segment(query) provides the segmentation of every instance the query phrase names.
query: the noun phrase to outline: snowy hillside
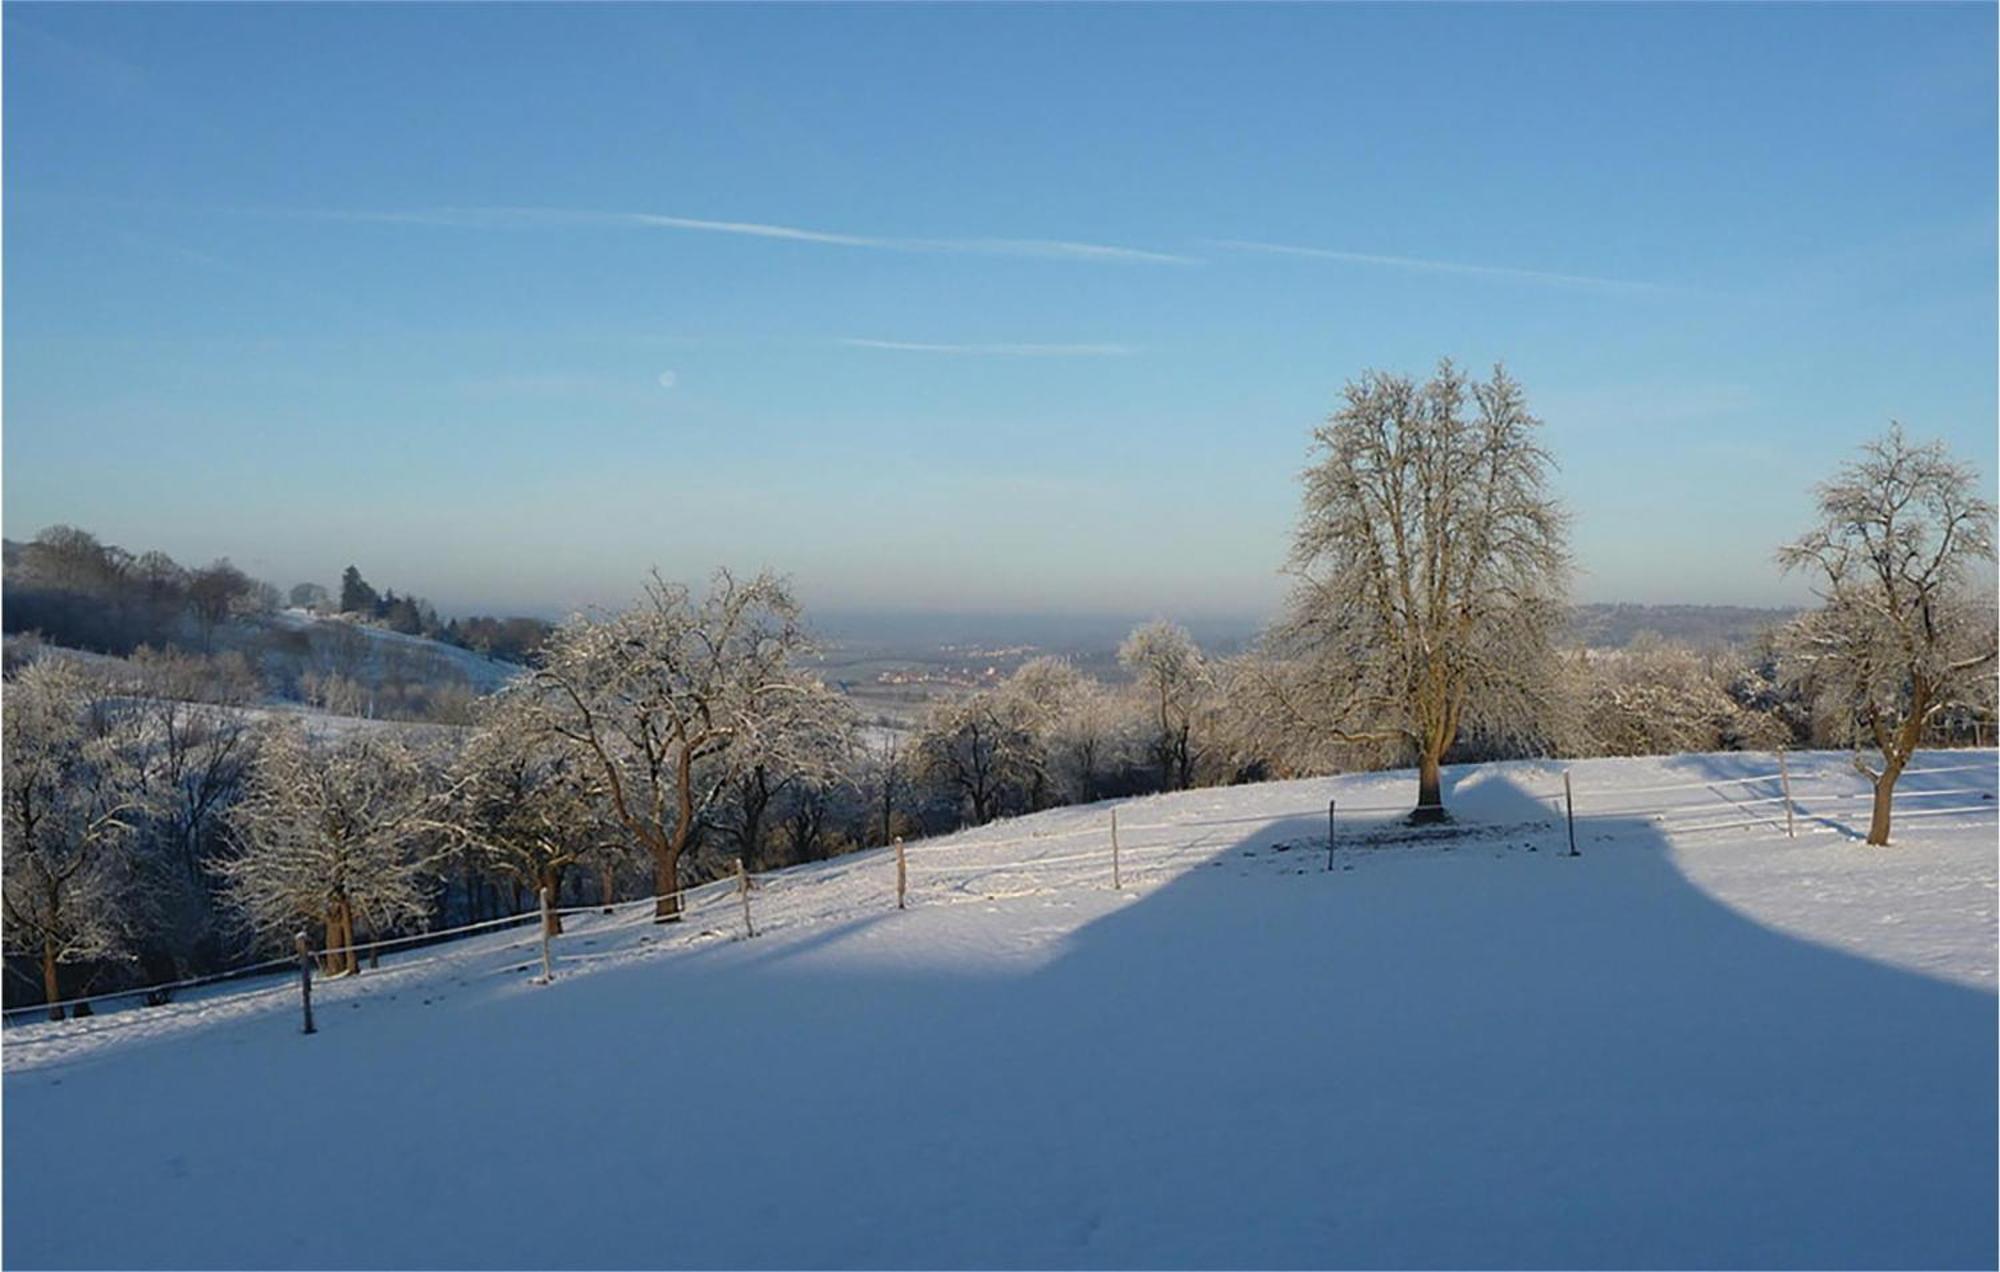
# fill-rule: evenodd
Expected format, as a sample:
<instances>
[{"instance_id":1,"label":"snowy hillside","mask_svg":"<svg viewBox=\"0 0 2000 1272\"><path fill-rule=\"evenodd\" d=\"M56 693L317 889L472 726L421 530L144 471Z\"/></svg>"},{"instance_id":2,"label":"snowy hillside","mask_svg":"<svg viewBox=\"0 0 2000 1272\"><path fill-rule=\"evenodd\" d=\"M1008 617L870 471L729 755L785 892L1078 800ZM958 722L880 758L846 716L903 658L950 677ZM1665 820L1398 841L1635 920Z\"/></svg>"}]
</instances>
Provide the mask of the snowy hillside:
<instances>
[{"instance_id":1,"label":"snowy hillside","mask_svg":"<svg viewBox=\"0 0 2000 1272\"><path fill-rule=\"evenodd\" d=\"M370 663L397 660L419 660L434 664L440 671L459 678L481 693L495 692L523 671L521 667L468 649L419 636L405 634L371 624L317 616L302 609L286 609L271 616L270 621L282 629L304 633L321 642L334 637L361 638Z\"/></svg>"},{"instance_id":2,"label":"snowy hillside","mask_svg":"<svg viewBox=\"0 0 2000 1272\"><path fill-rule=\"evenodd\" d=\"M752 940L728 883L699 891L690 923L661 930L637 910L572 916L544 987L533 936L514 928L384 958L381 969L316 987L319 1033L300 1035L296 989L284 976L64 1024L16 1023L5 1031L5 1258L10 1266L690 1266L1992 1266L1995 1258L1995 752L1926 752L1904 784L1894 847L1865 848L1863 787L1840 755L1791 756L1797 838L1790 838L1772 756L1722 755L1575 763L1578 857L1567 855L1560 765L1520 763L1449 772L1456 833L1416 840L1395 818L1414 790L1407 773L1217 789L1050 812L908 847L909 908L896 909L894 855L882 850L763 878L751 894ZM1112 890L1109 818L1116 807L1122 890ZM1330 872L1325 802L1339 800Z\"/></svg>"}]
</instances>

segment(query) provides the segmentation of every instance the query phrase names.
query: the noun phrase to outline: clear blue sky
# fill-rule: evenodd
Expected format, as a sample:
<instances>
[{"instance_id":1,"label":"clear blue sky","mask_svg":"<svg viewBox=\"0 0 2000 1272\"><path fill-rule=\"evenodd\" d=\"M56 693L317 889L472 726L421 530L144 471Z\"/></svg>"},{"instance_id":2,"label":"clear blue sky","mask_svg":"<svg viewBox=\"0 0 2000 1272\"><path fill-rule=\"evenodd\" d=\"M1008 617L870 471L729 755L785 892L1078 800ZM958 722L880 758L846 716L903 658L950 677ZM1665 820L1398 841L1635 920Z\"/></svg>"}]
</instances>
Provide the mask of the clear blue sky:
<instances>
[{"instance_id":1,"label":"clear blue sky","mask_svg":"<svg viewBox=\"0 0 2000 1272\"><path fill-rule=\"evenodd\" d=\"M1273 603L1311 429L1356 372L1506 360L1546 422L1573 517L1581 599L1775 604L1804 594L1769 565L1773 546L1808 520L1808 487L1893 416L1995 472L1995 11L1993 7L1011 7L51 6L5 6L5 533L17 539L59 520L196 563L221 554L283 586L359 562L372 580L461 609L552 609L629 597L647 565L691 580L718 563L790 571L811 604L1227 614Z\"/></svg>"}]
</instances>

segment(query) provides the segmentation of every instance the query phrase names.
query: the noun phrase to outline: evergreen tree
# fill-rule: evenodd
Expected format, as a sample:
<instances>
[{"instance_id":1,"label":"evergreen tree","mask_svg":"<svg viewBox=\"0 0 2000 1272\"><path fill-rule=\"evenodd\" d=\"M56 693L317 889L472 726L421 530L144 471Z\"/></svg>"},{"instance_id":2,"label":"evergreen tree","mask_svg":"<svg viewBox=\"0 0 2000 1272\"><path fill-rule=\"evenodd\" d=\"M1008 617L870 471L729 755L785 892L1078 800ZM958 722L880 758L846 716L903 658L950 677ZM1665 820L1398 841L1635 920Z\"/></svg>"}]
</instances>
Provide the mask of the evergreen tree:
<instances>
[{"instance_id":1,"label":"evergreen tree","mask_svg":"<svg viewBox=\"0 0 2000 1272\"><path fill-rule=\"evenodd\" d=\"M373 616L379 599L374 589L363 579L357 567L350 565L343 571L340 594L340 612L345 613L356 613Z\"/></svg>"}]
</instances>

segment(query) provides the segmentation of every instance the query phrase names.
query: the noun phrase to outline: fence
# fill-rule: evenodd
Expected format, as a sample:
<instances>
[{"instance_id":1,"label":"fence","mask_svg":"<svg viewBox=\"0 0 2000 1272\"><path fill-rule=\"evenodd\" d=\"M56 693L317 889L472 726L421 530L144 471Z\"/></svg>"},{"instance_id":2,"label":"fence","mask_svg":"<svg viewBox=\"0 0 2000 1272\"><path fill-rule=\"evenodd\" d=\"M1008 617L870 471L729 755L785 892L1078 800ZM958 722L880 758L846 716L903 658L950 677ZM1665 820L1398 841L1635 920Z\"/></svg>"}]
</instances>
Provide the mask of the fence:
<instances>
[{"instance_id":1,"label":"fence","mask_svg":"<svg viewBox=\"0 0 2000 1272\"><path fill-rule=\"evenodd\" d=\"M881 849L809 868L751 874L738 860L732 875L668 893L614 904L554 907L544 890L539 909L464 926L317 950L299 933L293 954L201 977L7 1009L1 1016L7 1021L90 1005L94 1013L9 1044L27 1046L90 1035L229 1005L247 1005L298 993L305 1033L316 1032L311 1003L315 964L351 954L357 967L361 957L444 944L453 948L385 966L387 974L516 952L539 951L540 984L556 980L554 944L572 934L551 934L549 920L588 915L603 918L583 931L593 941L625 929L654 925L661 901L679 899L682 920L720 917L745 940L758 935L752 895L775 887L806 888L881 866ZM1320 815L1318 806L1244 816L1121 823L1115 806L1101 823L995 840L957 833L941 842L892 843L895 908L909 908L912 883L955 876L970 881L1072 866L1066 881L1123 890L1130 878L1173 868L1177 860L1218 846L1208 838L1138 845L1130 837L1153 832L1201 831ZM1854 832L1820 810L1826 805L1872 800L1871 791L1801 794L1797 784L1827 780L1824 772L1795 777L1782 751L1769 774L1582 791L1585 818L1638 818L1676 835L1760 828L1788 836ZM1903 792L1902 801L1976 797L1972 801L1942 807L1898 808L1896 821L1996 812L1996 790L1976 785ZM1576 857L1577 788L1564 768L1559 788L1514 791L1550 808L1549 822L1566 822L1568 854ZM1336 796L1325 806L1327 869L1333 870L1342 819L1407 815L1410 804L1342 805ZM173 993L279 973L284 980L234 994L182 1003L168 1001ZM1033 844L1042 848L1069 839L1094 841L1079 851L996 859L993 851ZM1902 778L1996 770L1992 762L1906 769ZM1718 797L1719 803L1660 804L1656 796L1700 790ZM467 941L478 935L527 928L529 934L495 945ZM95 1015L96 1004L139 999L145 1005L107 1015ZM1770 795L1752 791L1765 783L1776 788ZM518 970L518 960L508 959L504 970ZM978 895L993 897L989 882ZM338 983L352 976L320 978Z\"/></svg>"}]
</instances>

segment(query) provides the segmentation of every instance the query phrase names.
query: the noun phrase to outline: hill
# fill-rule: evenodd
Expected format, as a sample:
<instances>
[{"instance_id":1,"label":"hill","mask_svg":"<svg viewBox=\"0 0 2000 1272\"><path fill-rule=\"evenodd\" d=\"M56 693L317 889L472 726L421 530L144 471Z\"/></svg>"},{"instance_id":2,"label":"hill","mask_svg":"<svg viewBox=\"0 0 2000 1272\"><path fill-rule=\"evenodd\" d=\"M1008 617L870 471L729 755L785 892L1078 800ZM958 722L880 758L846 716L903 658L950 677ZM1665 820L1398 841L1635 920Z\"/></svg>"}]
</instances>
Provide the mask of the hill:
<instances>
[{"instance_id":1,"label":"hill","mask_svg":"<svg viewBox=\"0 0 2000 1272\"><path fill-rule=\"evenodd\" d=\"M1411 775L1381 774L1220 789L1054 811L910 846L908 910L894 907L894 859L883 850L765 877L751 897L755 939L728 884L700 892L689 923L662 930L638 911L572 917L550 986L536 985L535 938L509 930L385 959L382 969L318 987L320 1032L301 1037L292 983L6 1032L6 1260L17 1266L1865 1266L1991 1266L1995 1255L1994 752L1926 752L1906 781L1895 847L1859 845L1860 782L1836 753L1792 756L1797 838L1787 837L1772 757L1739 754L1575 763L1578 856L1568 856L1557 766L1523 762L1450 772L1453 834L1416 837L1400 823ZM1121 891L1111 889L1108 820L1119 818ZM1327 799L1340 802L1328 871Z\"/></svg>"}]
</instances>

